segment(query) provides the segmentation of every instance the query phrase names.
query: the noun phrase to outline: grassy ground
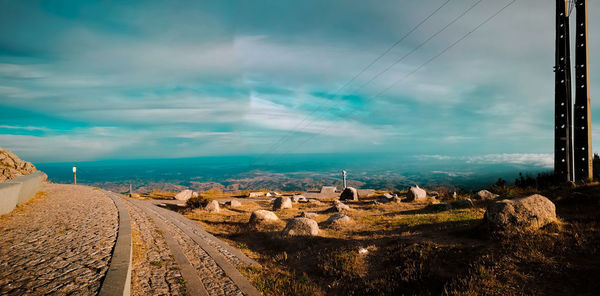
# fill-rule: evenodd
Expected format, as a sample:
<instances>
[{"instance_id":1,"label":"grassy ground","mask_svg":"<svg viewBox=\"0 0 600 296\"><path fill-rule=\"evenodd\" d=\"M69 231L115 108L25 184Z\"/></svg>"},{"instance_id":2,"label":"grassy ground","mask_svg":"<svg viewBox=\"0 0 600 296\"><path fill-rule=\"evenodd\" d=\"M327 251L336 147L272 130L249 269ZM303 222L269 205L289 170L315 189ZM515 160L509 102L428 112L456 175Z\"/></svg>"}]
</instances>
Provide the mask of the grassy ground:
<instances>
[{"instance_id":1,"label":"grassy ground","mask_svg":"<svg viewBox=\"0 0 600 296\"><path fill-rule=\"evenodd\" d=\"M500 237L490 236L482 222L486 204L477 203L475 208L433 212L427 209L427 203L394 203L371 205L364 201L348 203L353 209L347 213L354 222L344 227L330 228L323 222L332 214L323 212L331 206L331 202L302 204L294 203L294 208L275 212L283 221L271 225L254 227L247 224L252 211L272 207L268 201L244 202L242 207L223 210L217 214L194 210L186 216L203 225L206 230L235 246L262 264L262 269L249 269L243 271L265 295L472 295L597 295L600 291L600 257L598 251L600 240L600 186L589 186L572 190L558 189L541 193L555 201L560 221L534 233ZM296 216L303 211L314 212L322 232L316 237L283 237L279 234L285 225L286 220ZM510 190L512 196L527 195L535 190Z\"/></svg>"}]
</instances>

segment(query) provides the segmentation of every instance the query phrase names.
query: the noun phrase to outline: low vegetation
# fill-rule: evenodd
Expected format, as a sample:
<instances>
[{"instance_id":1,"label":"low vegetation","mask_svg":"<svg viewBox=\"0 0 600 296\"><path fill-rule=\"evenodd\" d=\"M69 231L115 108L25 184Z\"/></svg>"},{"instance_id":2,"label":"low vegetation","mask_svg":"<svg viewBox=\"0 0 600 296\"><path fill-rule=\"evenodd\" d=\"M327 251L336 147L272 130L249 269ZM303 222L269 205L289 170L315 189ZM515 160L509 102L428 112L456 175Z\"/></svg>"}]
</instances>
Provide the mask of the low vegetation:
<instances>
[{"instance_id":1,"label":"low vegetation","mask_svg":"<svg viewBox=\"0 0 600 296\"><path fill-rule=\"evenodd\" d=\"M597 252L600 245L600 186L590 185L573 189L563 188L538 189L526 186L508 186L500 181L490 189L506 198L518 197L540 192L554 201L560 221L533 233L516 233L509 237L492 236L483 222L486 202L475 202L475 208L431 211L428 203L396 203L372 204L374 198L347 203L352 209L346 213L353 223L340 227L329 227L325 222L332 214L324 211L331 207L331 200L318 203L294 203L292 209L275 211L281 221L264 225L249 225L248 220L253 211L261 209L271 210L271 203L266 200L242 201L242 206L234 208L223 207L220 213L211 213L198 209L186 213L187 217L200 223L208 231L234 246L263 265L262 269L249 268L242 271L264 295L461 295L583 294L594 295L600 290L600 257ZM285 237L280 234L287 220L297 216L302 212L313 212L321 230L317 237ZM441 198L451 202L453 194L443 193ZM470 192L460 192L458 198L470 197ZM208 198L201 194L199 199Z\"/></svg>"}]
</instances>

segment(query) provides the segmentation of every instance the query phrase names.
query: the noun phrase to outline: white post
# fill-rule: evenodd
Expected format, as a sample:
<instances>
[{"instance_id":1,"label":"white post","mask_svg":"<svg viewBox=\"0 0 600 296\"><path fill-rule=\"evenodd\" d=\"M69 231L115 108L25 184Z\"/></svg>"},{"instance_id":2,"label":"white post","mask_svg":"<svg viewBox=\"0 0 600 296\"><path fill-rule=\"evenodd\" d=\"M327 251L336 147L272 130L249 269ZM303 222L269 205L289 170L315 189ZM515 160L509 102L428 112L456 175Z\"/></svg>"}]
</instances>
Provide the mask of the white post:
<instances>
[{"instance_id":1,"label":"white post","mask_svg":"<svg viewBox=\"0 0 600 296\"><path fill-rule=\"evenodd\" d=\"M77 167L75 166L73 166L74 182L74 184L77 184L77 180L76 175Z\"/></svg>"},{"instance_id":2,"label":"white post","mask_svg":"<svg viewBox=\"0 0 600 296\"><path fill-rule=\"evenodd\" d=\"M347 172L344 170L342 170L343 184L344 189L348 188L347 187L347 180L346 182Z\"/></svg>"}]
</instances>

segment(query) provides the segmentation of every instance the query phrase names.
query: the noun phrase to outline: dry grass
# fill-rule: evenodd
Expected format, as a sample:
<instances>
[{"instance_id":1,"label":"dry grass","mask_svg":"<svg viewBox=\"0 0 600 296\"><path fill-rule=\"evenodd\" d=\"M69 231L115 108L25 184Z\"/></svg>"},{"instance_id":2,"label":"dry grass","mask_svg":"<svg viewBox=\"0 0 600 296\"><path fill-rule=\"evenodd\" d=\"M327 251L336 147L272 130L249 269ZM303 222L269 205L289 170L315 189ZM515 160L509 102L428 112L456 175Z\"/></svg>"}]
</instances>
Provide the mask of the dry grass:
<instances>
[{"instance_id":1,"label":"dry grass","mask_svg":"<svg viewBox=\"0 0 600 296\"><path fill-rule=\"evenodd\" d=\"M541 193L556 201L558 215L562 221L537 232L507 237L490 237L482 222L485 209L485 203L477 203L473 209L458 209L436 212L428 210L427 203L392 203L371 205L364 201L347 203L352 209L346 213L354 222L349 225L335 228L329 227L323 222L333 214L325 211L332 206L330 200L317 204L294 203L294 208L275 212L283 220L275 224L252 227L247 224L252 211L272 208L269 201L243 201L243 206L233 209L223 208L219 214L196 210L186 215L203 225L205 229L231 244L264 266L261 270L251 269L243 271L264 295L467 295L574 294L595 295L600 289L600 222L600 204L600 187L586 187L570 191L561 189ZM287 221L304 211L318 213L313 219L319 223L322 232L316 237L283 237L279 234ZM506 191L515 196L530 194L532 190L513 189ZM365 254L358 253L362 247L369 251Z\"/></svg>"}]
</instances>

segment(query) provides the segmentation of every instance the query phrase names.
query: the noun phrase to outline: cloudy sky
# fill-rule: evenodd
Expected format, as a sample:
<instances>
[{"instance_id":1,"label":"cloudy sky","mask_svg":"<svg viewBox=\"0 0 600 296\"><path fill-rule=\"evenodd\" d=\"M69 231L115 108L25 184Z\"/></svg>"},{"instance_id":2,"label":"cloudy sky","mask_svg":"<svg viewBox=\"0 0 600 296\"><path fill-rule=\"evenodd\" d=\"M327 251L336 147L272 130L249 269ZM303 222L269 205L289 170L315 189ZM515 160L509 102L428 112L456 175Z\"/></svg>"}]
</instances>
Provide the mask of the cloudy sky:
<instances>
[{"instance_id":1,"label":"cloudy sky","mask_svg":"<svg viewBox=\"0 0 600 296\"><path fill-rule=\"evenodd\" d=\"M163 158L220 155L261 155L297 153L392 153L412 155L464 156L511 155L518 159L550 159L553 147L554 57L554 0L518 0L430 63L424 64L507 5L512 0L336 1L129 1L125 4L108 1L26 1L0 0L0 146L36 162L73 161L124 158ZM600 89L595 53L599 47L600 1L590 1L590 33L592 114L595 148L600 144L600 105L595 103L595 91ZM369 68L365 68L392 45L403 40ZM434 11L438 11L409 34L405 35Z\"/></svg>"}]
</instances>

